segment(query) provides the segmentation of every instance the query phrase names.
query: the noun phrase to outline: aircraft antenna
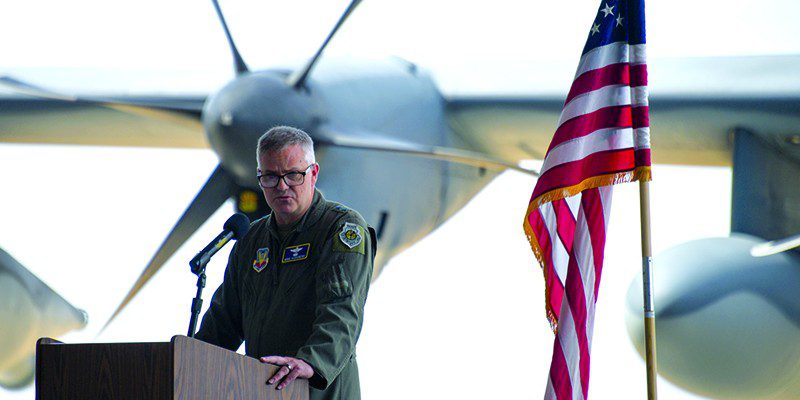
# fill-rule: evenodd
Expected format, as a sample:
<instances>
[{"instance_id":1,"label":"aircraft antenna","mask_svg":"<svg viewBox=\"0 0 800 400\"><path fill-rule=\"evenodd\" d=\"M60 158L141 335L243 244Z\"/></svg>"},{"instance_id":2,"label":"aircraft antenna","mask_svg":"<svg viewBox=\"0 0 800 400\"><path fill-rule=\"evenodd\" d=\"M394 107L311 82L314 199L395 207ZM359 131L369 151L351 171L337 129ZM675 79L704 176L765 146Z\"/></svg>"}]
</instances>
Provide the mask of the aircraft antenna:
<instances>
[{"instance_id":1,"label":"aircraft antenna","mask_svg":"<svg viewBox=\"0 0 800 400\"><path fill-rule=\"evenodd\" d=\"M249 72L248 68L240 54L233 40L222 12L217 0L212 0L215 9L223 28L231 50L233 58L235 70L237 75L240 75L244 73Z\"/></svg>"},{"instance_id":2,"label":"aircraft antenna","mask_svg":"<svg viewBox=\"0 0 800 400\"><path fill-rule=\"evenodd\" d=\"M287 84L297 90L303 86L310 72L326 47L335 34L354 10L360 4L361 0L353 0L341 16L337 23L331 31L323 43L319 48L315 54L303 68L290 75L287 80Z\"/></svg>"}]
</instances>

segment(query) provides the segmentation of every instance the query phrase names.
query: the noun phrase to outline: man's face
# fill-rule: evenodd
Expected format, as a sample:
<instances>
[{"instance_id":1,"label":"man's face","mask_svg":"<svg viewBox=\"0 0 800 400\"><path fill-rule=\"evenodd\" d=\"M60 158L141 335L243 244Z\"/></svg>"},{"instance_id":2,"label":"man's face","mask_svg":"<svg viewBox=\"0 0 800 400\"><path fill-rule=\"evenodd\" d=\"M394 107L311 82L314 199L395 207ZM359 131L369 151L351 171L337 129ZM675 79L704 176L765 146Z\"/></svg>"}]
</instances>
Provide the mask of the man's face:
<instances>
[{"instance_id":1,"label":"man's face","mask_svg":"<svg viewBox=\"0 0 800 400\"><path fill-rule=\"evenodd\" d=\"M306 172L303 183L296 186L288 186L285 179L280 179L274 188L262 188L266 201L271 208L278 224L285 225L298 221L310 207L314 193L314 189L320 167L316 164L309 168L310 162L306 160L304 152L300 145L290 145L278 151L268 152L261 155L258 160L258 175L282 175L292 172Z\"/></svg>"}]
</instances>

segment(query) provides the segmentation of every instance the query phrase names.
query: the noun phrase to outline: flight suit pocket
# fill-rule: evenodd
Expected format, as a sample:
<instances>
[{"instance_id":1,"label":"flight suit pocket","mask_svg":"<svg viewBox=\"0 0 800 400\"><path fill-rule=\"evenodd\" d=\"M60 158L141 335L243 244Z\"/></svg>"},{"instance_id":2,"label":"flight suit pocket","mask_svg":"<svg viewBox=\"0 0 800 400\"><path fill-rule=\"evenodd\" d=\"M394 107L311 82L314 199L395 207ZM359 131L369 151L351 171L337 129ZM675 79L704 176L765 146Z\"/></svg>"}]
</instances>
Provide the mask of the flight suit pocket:
<instances>
[{"instance_id":1,"label":"flight suit pocket","mask_svg":"<svg viewBox=\"0 0 800 400\"><path fill-rule=\"evenodd\" d=\"M329 299L334 299L352 295L353 291L352 283L346 271L341 264L336 264L329 269L325 274L323 278L323 295Z\"/></svg>"}]
</instances>

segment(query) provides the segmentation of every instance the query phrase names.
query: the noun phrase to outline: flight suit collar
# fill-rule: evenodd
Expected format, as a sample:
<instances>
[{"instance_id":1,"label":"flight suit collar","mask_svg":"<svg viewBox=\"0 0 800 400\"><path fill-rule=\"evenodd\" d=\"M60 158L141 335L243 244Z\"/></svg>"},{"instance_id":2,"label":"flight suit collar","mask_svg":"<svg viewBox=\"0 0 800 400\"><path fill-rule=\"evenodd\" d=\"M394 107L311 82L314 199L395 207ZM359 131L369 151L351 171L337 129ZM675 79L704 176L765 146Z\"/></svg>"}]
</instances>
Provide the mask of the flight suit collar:
<instances>
[{"instance_id":1,"label":"flight suit collar","mask_svg":"<svg viewBox=\"0 0 800 400\"><path fill-rule=\"evenodd\" d=\"M295 232L303 232L311 227L321 218L325 211L325 206L326 201L321 192L315 188L314 191L314 195L310 206L295 228ZM271 216L269 226L269 231L274 237L279 238L280 236L278 232L277 222L275 218Z\"/></svg>"}]
</instances>

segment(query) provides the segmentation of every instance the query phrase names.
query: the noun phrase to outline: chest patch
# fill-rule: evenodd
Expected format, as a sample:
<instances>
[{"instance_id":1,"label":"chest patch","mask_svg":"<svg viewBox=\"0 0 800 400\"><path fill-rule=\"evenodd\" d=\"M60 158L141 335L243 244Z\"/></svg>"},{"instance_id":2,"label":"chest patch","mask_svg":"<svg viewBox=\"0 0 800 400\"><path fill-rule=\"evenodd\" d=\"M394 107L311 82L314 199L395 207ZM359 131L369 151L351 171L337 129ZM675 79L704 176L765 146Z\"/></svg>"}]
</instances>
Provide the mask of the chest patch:
<instances>
[{"instance_id":1,"label":"chest patch","mask_svg":"<svg viewBox=\"0 0 800 400\"><path fill-rule=\"evenodd\" d=\"M310 243L292 246L286 248L283 253L282 262L285 263L303 260L307 258L309 254L310 247Z\"/></svg>"},{"instance_id":2,"label":"chest patch","mask_svg":"<svg viewBox=\"0 0 800 400\"><path fill-rule=\"evenodd\" d=\"M268 265L269 259L269 248L259 248L256 253L256 257L253 262L253 269L257 272L261 272Z\"/></svg>"}]
</instances>

